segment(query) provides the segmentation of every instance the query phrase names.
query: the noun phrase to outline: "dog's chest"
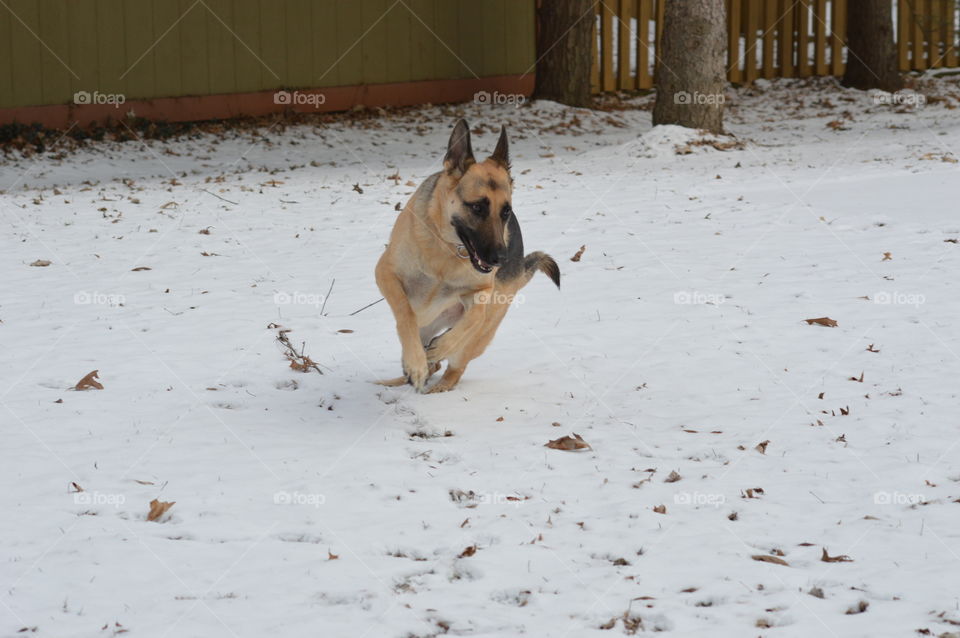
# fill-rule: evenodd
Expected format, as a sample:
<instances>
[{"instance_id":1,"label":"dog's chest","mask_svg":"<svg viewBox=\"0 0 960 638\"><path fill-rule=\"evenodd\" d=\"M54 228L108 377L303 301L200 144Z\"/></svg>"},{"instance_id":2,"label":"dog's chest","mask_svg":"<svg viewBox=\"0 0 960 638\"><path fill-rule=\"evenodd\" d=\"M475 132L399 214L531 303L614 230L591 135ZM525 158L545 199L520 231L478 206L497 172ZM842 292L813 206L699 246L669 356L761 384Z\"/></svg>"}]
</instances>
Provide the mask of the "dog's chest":
<instances>
[{"instance_id":1,"label":"dog's chest","mask_svg":"<svg viewBox=\"0 0 960 638\"><path fill-rule=\"evenodd\" d=\"M412 308L416 314L421 326L432 321L439 315L447 311L454 305L462 305L462 297L471 291L468 287L455 285L440 281L421 272L402 275L403 287Z\"/></svg>"}]
</instances>

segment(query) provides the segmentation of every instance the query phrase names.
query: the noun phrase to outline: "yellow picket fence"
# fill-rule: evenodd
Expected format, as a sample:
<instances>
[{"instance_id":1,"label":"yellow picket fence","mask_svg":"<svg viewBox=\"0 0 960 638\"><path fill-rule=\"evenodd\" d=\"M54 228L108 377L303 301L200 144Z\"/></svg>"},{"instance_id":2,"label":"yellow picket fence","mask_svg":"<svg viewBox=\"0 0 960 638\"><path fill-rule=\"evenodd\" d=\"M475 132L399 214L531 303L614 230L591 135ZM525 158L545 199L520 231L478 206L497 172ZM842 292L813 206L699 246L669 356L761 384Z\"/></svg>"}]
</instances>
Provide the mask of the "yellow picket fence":
<instances>
[{"instance_id":1,"label":"yellow picket fence","mask_svg":"<svg viewBox=\"0 0 960 638\"><path fill-rule=\"evenodd\" d=\"M843 75L848 0L726 0L728 24L728 79L735 83L748 83L758 78L803 77L818 75ZM659 55L665 0L597 0L592 80L593 92L652 88L655 62ZM894 22L899 68L905 71L957 66L958 0L891 0L894 4Z\"/></svg>"}]
</instances>

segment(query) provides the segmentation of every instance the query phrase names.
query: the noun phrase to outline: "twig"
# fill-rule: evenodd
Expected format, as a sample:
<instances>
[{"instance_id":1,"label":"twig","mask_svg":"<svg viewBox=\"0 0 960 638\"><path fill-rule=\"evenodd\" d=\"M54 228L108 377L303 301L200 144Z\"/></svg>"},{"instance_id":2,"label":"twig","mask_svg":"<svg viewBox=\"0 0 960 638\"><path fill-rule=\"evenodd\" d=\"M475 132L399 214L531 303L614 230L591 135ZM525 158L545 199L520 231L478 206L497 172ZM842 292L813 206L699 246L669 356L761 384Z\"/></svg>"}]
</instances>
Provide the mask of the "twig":
<instances>
[{"instance_id":1,"label":"twig","mask_svg":"<svg viewBox=\"0 0 960 638\"><path fill-rule=\"evenodd\" d=\"M330 286L327 293L324 298L321 308L320 313L323 317L325 306L335 283L335 277L331 282Z\"/></svg>"},{"instance_id":2,"label":"twig","mask_svg":"<svg viewBox=\"0 0 960 638\"><path fill-rule=\"evenodd\" d=\"M384 298L381 298L363 307L356 311L352 312L349 316L353 316L370 307L384 300Z\"/></svg>"},{"instance_id":3,"label":"twig","mask_svg":"<svg viewBox=\"0 0 960 638\"><path fill-rule=\"evenodd\" d=\"M202 191L214 196L223 201L230 203L234 205L240 205L236 202L234 202L218 195L206 189L199 189L202 190Z\"/></svg>"}]
</instances>

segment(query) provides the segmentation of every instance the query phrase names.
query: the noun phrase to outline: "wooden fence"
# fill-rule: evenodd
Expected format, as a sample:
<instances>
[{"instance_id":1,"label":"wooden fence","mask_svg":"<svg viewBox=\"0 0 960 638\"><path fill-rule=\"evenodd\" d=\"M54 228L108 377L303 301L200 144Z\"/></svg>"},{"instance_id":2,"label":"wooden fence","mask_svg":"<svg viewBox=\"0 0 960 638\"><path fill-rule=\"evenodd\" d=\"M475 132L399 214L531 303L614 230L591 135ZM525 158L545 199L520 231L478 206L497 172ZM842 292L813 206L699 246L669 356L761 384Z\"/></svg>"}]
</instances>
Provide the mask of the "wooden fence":
<instances>
[{"instance_id":1,"label":"wooden fence","mask_svg":"<svg viewBox=\"0 0 960 638\"><path fill-rule=\"evenodd\" d=\"M758 78L805 77L816 75L843 75L848 0L726 0L728 20L728 80L735 83L748 83ZM653 88L655 61L659 55L663 12L666 0L598 0L592 86L594 92ZM891 0L894 4L894 27L900 70L905 71L957 66L958 0Z\"/></svg>"}]
</instances>

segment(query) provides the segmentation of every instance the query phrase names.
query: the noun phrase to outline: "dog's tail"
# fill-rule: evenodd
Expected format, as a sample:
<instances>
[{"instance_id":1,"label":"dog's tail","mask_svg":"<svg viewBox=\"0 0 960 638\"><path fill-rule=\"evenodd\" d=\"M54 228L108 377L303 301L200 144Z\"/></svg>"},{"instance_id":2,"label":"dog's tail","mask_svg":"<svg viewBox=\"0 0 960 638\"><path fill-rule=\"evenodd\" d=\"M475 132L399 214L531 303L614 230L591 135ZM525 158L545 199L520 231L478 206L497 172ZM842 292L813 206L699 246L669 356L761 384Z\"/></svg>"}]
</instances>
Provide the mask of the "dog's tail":
<instances>
[{"instance_id":1,"label":"dog's tail","mask_svg":"<svg viewBox=\"0 0 960 638\"><path fill-rule=\"evenodd\" d=\"M536 251L527 255L524 259L524 268L526 281L530 280L537 270L541 271L550 278L559 289L560 287L560 271L558 265L552 257L540 251Z\"/></svg>"}]
</instances>

